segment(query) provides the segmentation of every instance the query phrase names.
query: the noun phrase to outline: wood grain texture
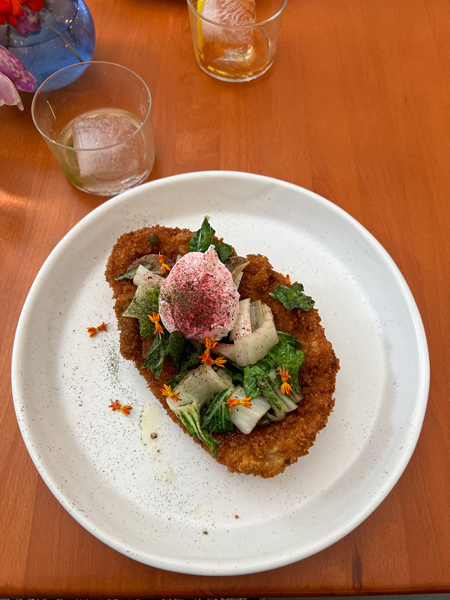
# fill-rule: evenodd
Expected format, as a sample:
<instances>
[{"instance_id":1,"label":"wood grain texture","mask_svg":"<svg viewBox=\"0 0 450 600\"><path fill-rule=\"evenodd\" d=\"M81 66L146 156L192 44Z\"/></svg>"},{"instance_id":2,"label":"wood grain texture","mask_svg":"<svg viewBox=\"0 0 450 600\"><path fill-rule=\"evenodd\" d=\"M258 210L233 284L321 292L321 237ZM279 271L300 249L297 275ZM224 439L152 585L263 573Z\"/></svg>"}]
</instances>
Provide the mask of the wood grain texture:
<instances>
[{"instance_id":1,"label":"wood grain texture","mask_svg":"<svg viewBox=\"0 0 450 600\"><path fill-rule=\"evenodd\" d=\"M81 528L62 508L44 485L25 449L14 415L10 382L11 353L16 324L28 290L47 255L71 227L104 200L75 190L65 179L33 125L30 113L31 96L23 93L25 110L0 107L0 292L3 320L0 336L0 382L0 597L94 597L105 598L248 597L450 591L450 419L449 312L450 278L450 200L450 5L447 0L290 0L286 9L277 58L271 71L252 83L235 85L216 81L201 72L194 60L185 0L88 0L99 35L94 59L121 63L139 73L152 92L157 158L150 180L186 172L215 169L246 171L276 177L315 191L349 212L381 242L399 266L419 306L427 333L432 368L429 404L419 444L403 476L381 506L358 528L334 546L291 566L251 576L231 577L200 577L169 573L138 564L107 547Z\"/></svg>"}]
</instances>

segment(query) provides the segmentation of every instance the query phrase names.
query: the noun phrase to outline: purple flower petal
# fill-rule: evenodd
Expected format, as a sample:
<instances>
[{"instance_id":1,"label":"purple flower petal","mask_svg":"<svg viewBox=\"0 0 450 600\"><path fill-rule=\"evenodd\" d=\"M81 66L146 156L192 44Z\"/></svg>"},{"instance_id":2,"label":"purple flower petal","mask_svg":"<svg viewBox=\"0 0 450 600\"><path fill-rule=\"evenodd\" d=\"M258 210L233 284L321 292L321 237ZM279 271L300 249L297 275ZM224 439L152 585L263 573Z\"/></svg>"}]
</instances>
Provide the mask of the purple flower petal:
<instances>
[{"instance_id":1,"label":"purple flower petal","mask_svg":"<svg viewBox=\"0 0 450 600\"><path fill-rule=\"evenodd\" d=\"M24 13L25 14L17 19L17 23L16 30L19 35L24 36L28 31L34 31L41 28L40 20L37 12L31 10L25 3L21 6Z\"/></svg>"},{"instance_id":2,"label":"purple flower petal","mask_svg":"<svg viewBox=\"0 0 450 600\"><path fill-rule=\"evenodd\" d=\"M8 50L2 46L0 46L0 72L6 75L18 89L28 92L32 92L36 86L36 80L25 68L17 58Z\"/></svg>"},{"instance_id":3,"label":"purple flower petal","mask_svg":"<svg viewBox=\"0 0 450 600\"><path fill-rule=\"evenodd\" d=\"M17 90L12 81L7 76L0 72L0 107L5 104L11 106L17 105L21 111L23 109L23 105Z\"/></svg>"}]
</instances>

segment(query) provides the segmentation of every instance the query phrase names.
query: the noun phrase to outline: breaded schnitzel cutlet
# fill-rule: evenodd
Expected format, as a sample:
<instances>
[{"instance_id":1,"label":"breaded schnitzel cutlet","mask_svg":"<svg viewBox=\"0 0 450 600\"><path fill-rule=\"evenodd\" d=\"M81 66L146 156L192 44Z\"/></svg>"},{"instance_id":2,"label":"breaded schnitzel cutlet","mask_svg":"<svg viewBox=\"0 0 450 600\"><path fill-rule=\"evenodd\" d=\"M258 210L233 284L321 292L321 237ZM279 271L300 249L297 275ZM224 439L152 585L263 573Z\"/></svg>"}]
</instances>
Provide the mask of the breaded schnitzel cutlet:
<instances>
[{"instance_id":1,"label":"breaded schnitzel cutlet","mask_svg":"<svg viewBox=\"0 0 450 600\"><path fill-rule=\"evenodd\" d=\"M318 312L315 308L305 311L297 309L289 311L276 299L269 295L277 284L286 286L286 278L273 270L267 258L261 255L248 255L249 264L245 269L239 288L240 297L260 300L269 306L272 311L277 329L285 332L300 340L305 356L304 363L299 372L299 380L303 397L296 410L287 413L284 419L266 426L257 426L247 435L235 428L232 433L221 433L214 436L218 441L216 460L233 472L269 478L281 473L290 465L306 454L314 443L318 432L326 426L328 418L334 407L333 395L339 363L331 344L326 338ZM179 256L187 254L193 233L187 229L170 228L158 225L125 234L120 237L114 247L108 261L105 276L112 289L120 334L120 350L123 357L134 362L152 392L165 408L168 414L184 431L190 435L176 415L168 406L167 399L161 392L162 385L177 375L178 370L169 359L165 360L160 376L157 380L149 368L142 368L145 358L155 338L141 337L138 319L122 316L135 295L136 287L131 280L116 281L116 277L127 270L133 261L151 253L161 253L175 262ZM150 239L159 239L159 244L151 246L149 235L154 234ZM191 436L198 443L208 450L202 442Z\"/></svg>"}]
</instances>

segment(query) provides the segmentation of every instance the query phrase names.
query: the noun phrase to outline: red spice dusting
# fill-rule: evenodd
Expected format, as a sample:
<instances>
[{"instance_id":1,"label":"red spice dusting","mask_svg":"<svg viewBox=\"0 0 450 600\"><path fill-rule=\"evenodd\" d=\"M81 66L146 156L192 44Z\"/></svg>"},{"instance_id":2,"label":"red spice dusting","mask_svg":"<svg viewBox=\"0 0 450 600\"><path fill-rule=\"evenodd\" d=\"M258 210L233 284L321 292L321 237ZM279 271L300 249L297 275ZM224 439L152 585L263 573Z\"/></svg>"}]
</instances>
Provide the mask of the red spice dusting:
<instances>
[{"instance_id":1,"label":"red spice dusting","mask_svg":"<svg viewBox=\"0 0 450 600\"><path fill-rule=\"evenodd\" d=\"M218 259L214 249L203 254L193 252L182 257L174 266L169 276L161 287L160 304L161 317L168 331L178 330L189 339L203 341L206 336L219 339L225 335L232 327L237 313L239 295L232 281L231 274Z\"/></svg>"}]
</instances>

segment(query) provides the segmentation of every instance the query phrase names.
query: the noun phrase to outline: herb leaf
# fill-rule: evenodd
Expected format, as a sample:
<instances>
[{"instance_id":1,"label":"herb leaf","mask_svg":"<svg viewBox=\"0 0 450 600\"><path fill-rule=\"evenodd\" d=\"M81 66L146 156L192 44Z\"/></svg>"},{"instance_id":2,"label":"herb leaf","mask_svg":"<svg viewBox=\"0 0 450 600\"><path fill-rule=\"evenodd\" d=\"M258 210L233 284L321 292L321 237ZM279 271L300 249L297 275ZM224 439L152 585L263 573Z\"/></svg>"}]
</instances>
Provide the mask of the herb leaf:
<instances>
[{"instance_id":1,"label":"herb leaf","mask_svg":"<svg viewBox=\"0 0 450 600\"><path fill-rule=\"evenodd\" d=\"M229 408L226 401L230 394L230 390L227 388L212 398L208 403L202 419L202 428L211 433L230 433L235 429L229 415Z\"/></svg>"},{"instance_id":2,"label":"herb leaf","mask_svg":"<svg viewBox=\"0 0 450 600\"><path fill-rule=\"evenodd\" d=\"M194 235L191 239L189 245L189 252L206 252L212 243L214 245L220 261L224 263L231 255L233 251L233 247L225 242L213 240L215 232L214 228L209 223L209 217L205 216L201 227Z\"/></svg>"},{"instance_id":3,"label":"herb leaf","mask_svg":"<svg viewBox=\"0 0 450 600\"><path fill-rule=\"evenodd\" d=\"M161 337L156 336L150 349L146 356L145 361L141 368L148 368L152 371L156 378L159 378L168 350L169 336L165 335L159 336Z\"/></svg>"},{"instance_id":4,"label":"herb leaf","mask_svg":"<svg viewBox=\"0 0 450 600\"><path fill-rule=\"evenodd\" d=\"M166 384L171 386L172 388L183 379L188 371L198 366L201 362L200 356L203 352L201 343L197 342L191 342L187 343L186 339L182 356L179 365L175 365L180 369L180 373L171 380L166 382Z\"/></svg>"},{"instance_id":5,"label":"herb leaf","mask_svg":"<svg viewBox=\"0 0 450 600\"><path fill-rule=\"evenodd\" d=\"M218 255L219 259L222 263L226 262L233 252L233 247L230 245L222 241L214 241L212 242L215 248Z\"/></svg>"},{"instance_id":6,"label":"herb leaf","mask_svg":"<svg viewBox=\"0 0 450 600\"><path fill-rule=\"evenodd\" d=\"M182 358L183 353L185 346L186 341L183 335L179 331L175 331L170 334L168 343L167 352L171 359L173 363L176 367L181 368Z\"/></svg>"},{"instance_id":7,"label":"herb leaf","mask_svg":"<svg viewBox=\"0 0 450 600\"><path fill-rule=\"evenodd\" d=\"M276 286L270 296L280 301L289 312L295 308L307 311L314 307L315 302L312 298L303 293L304 287L301 283L296 283L290 287L279 285Z\"/></svg>"},{"instance_id":8,"label":"herb leaf","mask_svg":"<svg viewBox=\"0 0 450 600\"><path fill-rule=\"evenodd\" d=\"M209 217L205 216L201 227L194 235L191 239L189 245L189 251L192 252L206 252L206 251L212 243L213 238L215 231L209 223Z\"/></svg>"}]
</instances>

